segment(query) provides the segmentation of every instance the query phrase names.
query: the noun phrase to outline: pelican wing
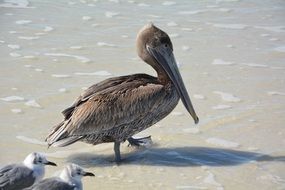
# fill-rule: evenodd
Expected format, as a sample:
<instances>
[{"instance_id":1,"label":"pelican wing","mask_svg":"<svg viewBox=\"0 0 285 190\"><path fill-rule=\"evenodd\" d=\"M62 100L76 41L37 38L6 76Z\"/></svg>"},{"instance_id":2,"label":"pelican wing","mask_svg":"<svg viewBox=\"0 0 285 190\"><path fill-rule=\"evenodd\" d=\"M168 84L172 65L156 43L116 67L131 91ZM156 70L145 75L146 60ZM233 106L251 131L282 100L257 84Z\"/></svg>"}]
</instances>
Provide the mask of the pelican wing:
<instances>
[{"instance_id":1,"label":"pelican wing","mask_svg":"<svg viewBox=\"0 0 285 190\"><path fill-rule=\"evenodd\" d=\"M65 113L65 120L57 126L56 126L47 139L48 143L52 144L58 141L62 141L56 146L65 146L79 140L85 136L97 134L122 126L127 125L132 122L139 119L143 119L145 115L149 114L161 104L163 99L167 93L164 86L158 83L156 78L143 74L137 74L128 76L112 78L92 86L88 89L77 100Z\"/></svg>"},{"instance_id":2,"label":"pelican wing","mask_svg":"<svg viewBox=\"0 0 285 190\"><path fill-rule=\"evenodd\" d=\"M62 111L63 116L64 114L65 119L68 119L71 115L75 108L79 106L82 103L88 100L93 96L105 89L107 89L113 86L119 85L127 80L128 76L123 76L119 77L115 77L107 79L91 86L82 93L75 101L71 106Z\"/></svg>"}]
</instances>

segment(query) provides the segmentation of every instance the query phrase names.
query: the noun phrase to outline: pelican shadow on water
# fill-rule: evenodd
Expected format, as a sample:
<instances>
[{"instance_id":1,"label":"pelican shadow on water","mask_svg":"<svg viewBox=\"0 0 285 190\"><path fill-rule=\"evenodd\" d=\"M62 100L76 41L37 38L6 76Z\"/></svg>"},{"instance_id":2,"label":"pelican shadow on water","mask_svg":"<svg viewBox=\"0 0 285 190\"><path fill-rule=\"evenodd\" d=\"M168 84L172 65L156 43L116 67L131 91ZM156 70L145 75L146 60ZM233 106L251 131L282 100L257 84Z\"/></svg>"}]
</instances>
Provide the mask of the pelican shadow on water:
<instances>
[{"instance_id":1,"label":"pelican shadow on water","mask_svg":"<svg viewBox=\"0 0 285 190\"><path fill-rule=\"evenodd\" d=\"M166 33L150 23L145 26L139 31L136 42L138 56L145 62L154 68L157 73L157 78L146 74L136 74L111 78L105 80L88 88L72 105L63 111L64 119L57 125L53 127L46 139L49 146L51 145L60 147L69 145L78 141L82 141L94 145L102 143L114 142L115 159L118 163L121 159L120 150L120 143L128 140L130 144L139 146L150 140L150 137L138 139L131 137L156 123L165 117L175 108L180 98L185 107L197 124L199 120L195 112L177 66L173 52L172 42Z\"/></svg>"},{"instance_id":2,"label":"pelican shadow on water","mask_svg":"<svg viewBox=\"0 0 285 190\"><path fill-rule=\"evenodd\" d=\"M131 165L163 166L172 167L185 167L208 166L218 167L227 166L233 166L240 165L248 163L252 161L259 162L280 162L285 163L285 156L279 155L274 156L257 152L238 150L227 149L223 148L199 147L179 147L163 148L154 147L133 153L126 153L127 158L124 160L124 164ZM101 167L112 166L112 163L107 160L113 159L111 155L100 155L89 153L78 153L68 157L67 161L79 164L85 167Z\"/></svg>"}]
</instances>

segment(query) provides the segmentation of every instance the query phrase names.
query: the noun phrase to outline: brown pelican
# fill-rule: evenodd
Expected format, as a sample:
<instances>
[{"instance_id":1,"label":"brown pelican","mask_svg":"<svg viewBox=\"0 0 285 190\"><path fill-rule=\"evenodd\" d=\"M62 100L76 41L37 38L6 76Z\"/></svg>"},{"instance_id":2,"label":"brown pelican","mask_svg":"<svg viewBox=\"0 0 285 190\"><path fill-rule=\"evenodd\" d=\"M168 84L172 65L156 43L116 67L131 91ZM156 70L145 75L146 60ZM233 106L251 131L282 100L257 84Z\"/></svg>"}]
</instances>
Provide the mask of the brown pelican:
<instances>
[{"instance_id":1,"label":"brown pelican","mask_svg":"<svg viewBox=\"0 0 285 190\"><path fill-rule=\"evenodd\" d=\"M58 146L67 146L79 140L88 143L96 145L101 143L114 142L115 161L121 161L120 150L120 143L128 140L131 145L138 145L146 138L134 139L132 136L151 126L165 117L176 107L180 98L187 110L193 118L196 124L199 120L192 105L175 60L172 43L169 37L166 33L150 23L143 27L138 33L136 43L138 56L155 69L157 73L157 78L146 74L136 74L111 78L105 80L88 88L71 106L63 111L64 120L53 128L46 139L49 145Z\"/></svg>"}]
</instances>

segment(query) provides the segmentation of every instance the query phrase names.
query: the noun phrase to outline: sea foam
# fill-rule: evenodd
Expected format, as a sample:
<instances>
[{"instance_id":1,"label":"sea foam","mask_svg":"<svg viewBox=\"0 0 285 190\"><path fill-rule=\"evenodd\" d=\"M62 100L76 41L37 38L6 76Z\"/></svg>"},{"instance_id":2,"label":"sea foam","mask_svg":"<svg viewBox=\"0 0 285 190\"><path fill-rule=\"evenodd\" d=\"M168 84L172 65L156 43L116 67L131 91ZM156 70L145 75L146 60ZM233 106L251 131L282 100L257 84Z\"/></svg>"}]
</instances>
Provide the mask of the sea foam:
<instances>
[{"instance_id":1,"label":"sea foam","mask_svg":"<svg viewBox=\"0 0 285 190\"><path fill-rule=\"evenodd\" d=\"M204 100L205 98L206 97L200 94L195 94L192 96L196 99Z\"/></svg>"},{"instance_id":2,"label":"sea foam","mask_svg":"<svg viewBox=\"0 0 285 190\"><path fill-rule=\"evenodd\" d=\"M220 110L229 109L233 107L229 105L215 105L217 106L213 106L212 109L216 110Z\"/></svg>"},{"instance_id":3,"label":"sea foam","mask_svg":"<svg viewBox=\"0 0 285 190\"><path fill-rule=\"evenodd\" d=\"M44 142L37 139L27 137L19 135L15 137L20 140L31 144L42 145L46 145L48 144Z\"/></svg>"},{"instance_id":4,"label":"sea foam","mask_svg":"<svg viewBox=\"0 0 285 190\"><path fill-rule=\"evenodd\" d=\"M34 40L39 39L39 36L18 36L18 39L29 40Z\"/></svg>"},{"instance_id":5,"label":"sea foam","mask_svg":"<svg viewBox=\"0 0 285 190\"><path fill-rule=\"evenodd\" d=\"M207 23L210 24L214 27L225 29L241 30L246 29L248 26L244 24L229 24L213 23Z\"/></svg>"},{"instance_id":6,"label":"sea foam","mask_svg":"<svg viewBox=\"0 0 285 190\"><path fill-rule=\"evenodd\" d=\"M14 22L19 25L23 25L28 24L33 22L30 20L17 20L19 21Z\"/></svg>"},{"instance_id":7,"label":"sea foam","mask_svg":"<svg viewBox=\"0 0 285 190\"><path fill-rule=\"evenodd\" d=\"M274 48L274 50L278 52L285 53L285 46L282 46Z\"/></svg>"},{"instance_id":8,"label":"sea foam","mask_svg":"<svg viewBox=\"0 0 285 190\"><path fill-rule=\"evenodd\" d=\"M52 74L51 76L55 78L69 78L70 76L71 75L63 74Z\"/></svg>"},{"instance_id":9,"label":"sea foam","mask_svg":"<svg viewBox=\"0 0 285 190\"><path fill-rule=\"evenodd\" d=\"M90 73L82 72L78 72L74 73L75 75L84 76L95 76L93 75L98 76L108 76L113 75L107 71L102 70L104 71L99 71Z\"/></svg>"},{"instance_id":10,"label":"sea foam","mask_svg":"<svg viewBox=\"0 0 285 190\"><path fill-rule=\"evenodd\" d=\"M213 93L220 95L223 100L227 102L240 102L241 100L241 99L236 97L232 94L219 91L214 91Z\"/></svg>"},{"instance_id":11,"label":"sea foam","mask_svg":"<svg viewBox=\"0 0 285 190\"><path fill-rule=\"evenodd\" d=\"M170 1L166 1L162 3L162 5L167 6L175 5L176 3L177 2Z\"/></svg>"},{"instance_id":12,"label":"sea foam","mask_svg":"<svg viewBox=\"0 0 285 190\"><path fill-rule=\"evenodd\" d=\"M16 49L14 50L20 49L20 45L16 44L8 44L7 46L12 49Z\"/></svg>"},{"instance_id":13,"label":"sea foam","mask_svg":"<svg viewBox=\"0 0 285 190\"><path fill-rule=\"evenodd\" d=\"M17 114L19 114L23 112L22 110L18 108L13 108L15 109L11 109L11 112Z\"/></svg>"},{"instance_id":14,"label":"sea foam","mask_svg":"<svg viewBox=\"0 0 285 190\"><path fill-rule=\"evenodd\" d=\"M0 98L2 100L8 102L15 102L24 101L25 99L25 98L18 96L7 96L9 97Z\"/></svg>"},{"instance_id":15,"label":"sea foam","mask_svg":"<svg viewBox=\"0 0 285 190\"><path fill-rule=\"evenodd\" d=\"M107 18L111 18L118 15L120 14L117 12L113 12L107 11L106 13L105 11L105 15Z\"/></svg>"},{"instance_id":16,"label":"sea foam","mask_svg":"<svg viewBox=\"0 0 285 190\"><path fill-rule=\"evenodd\" d=\"M266 31L275 32L285 32L285 26L256 26L253 28L268 30Z\"/></svg>"},{"instance_id":17,"label":"sea foam","mask_svg":"<svg viewBox=\"0 0 285 190\"><path fill-rule=\"evenodd\" d=\"M83 56L75 55L68 54L64 53L45 53L44 55L48 56L63 57L71 57L76 59L83 63L89 63L91 60Z\"/></svg>"},{"instance_id":18,"label":"sea foam","mask_svg":"<svg viewBox=\"0 0 285 190\"><path fill-rule=\"evenodd\" d=\"M25 101L25 105L29 107L39 108L43 108L42 107L38 102L35 101L37 100L30 100L26 102Z\"/></svg>"},{"instance_id":19,"label":"sea foam","mask_svg":"<svg viewBox=\"0 0 285 190\"><path fill-rule=\"evenodd\" d=\"M213 138L208 138L206 141L207 143L212 144L214 145L223 147L228 148L235 148L239 147L239 144L235 142L225 140L220 138L212 137Z\"/></svg>"},{"instance_id":20,"label":"sea foam","mask_svg":"<svg viewBox=\"0 0 285 190\"><path fill-rule=\"evenodd\" d=\"M269 66L264 64L248 63L241 63L242 65L246 65L246 66L260 68L265 68Z\"/></svg>"},{"instance_id":21,"label":"sea foam","mask_svg":"<svg viewBox=\"0 0 285 190\"><path fill-rule=\"evenodd\" d=\"M272 96L273 95L278 95L285 96L285 92L271 91L269 92L267 92L267 94Z\"/></svg>"},{"instance_id":22,"label":"sea foam","mask_svg":"<svg viewBox=\"0 0 285 190\"><path fill-rule=\"evenodd\" d=\"M29 1L25 0L3 0L5 1L1 2L0 7L9 8L35 8L33 7L29 7L28 4L29 6Z\"/></svg>"},{"instance_id":23,"label":"sea foam","mask_svg":"<svg viewBox=\"0 0 285 190\"><path fill-rule=\"evenodd\" d=\"M116 47L116 45L114 44L103 42L97 42L97 45L101 47Z\"/></svg>"},{"instance_id":24,"label":"sea foam","mask_svg":"<svg viewBox=\"0 0 285 190\"><path fill-rule=\"evenodd\" d=\"M221 59L214 59L212 63L214 65L232 65L233 63L234 62L225 61Z\"/></svg>"}]
</instances>

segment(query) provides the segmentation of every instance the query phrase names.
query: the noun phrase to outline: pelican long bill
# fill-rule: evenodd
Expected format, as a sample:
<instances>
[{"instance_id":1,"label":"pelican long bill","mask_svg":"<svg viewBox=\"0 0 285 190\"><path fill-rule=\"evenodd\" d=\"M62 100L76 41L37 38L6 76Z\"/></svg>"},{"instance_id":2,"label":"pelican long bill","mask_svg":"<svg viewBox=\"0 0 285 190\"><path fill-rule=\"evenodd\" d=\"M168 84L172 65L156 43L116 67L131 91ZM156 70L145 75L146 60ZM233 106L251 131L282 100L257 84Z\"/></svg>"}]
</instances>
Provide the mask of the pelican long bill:
<instances>
[{"instance_id":1,"label":"pelican long bill","mask_svg":"<svg viewBox=\"0 0 285 190\"><path fill-rule=\"evenodd\" d=\"M177 90L184 105L187 110L190 114L194 120L195 124L199 123L199 119L196 114L185 86L180 73L174 56L173 51L169 46L161 45L159 47L153 48L147 45L147 49L149 52L162 67L165 71L175 86L176 90Z\"/></svg>"}]
</instances>

